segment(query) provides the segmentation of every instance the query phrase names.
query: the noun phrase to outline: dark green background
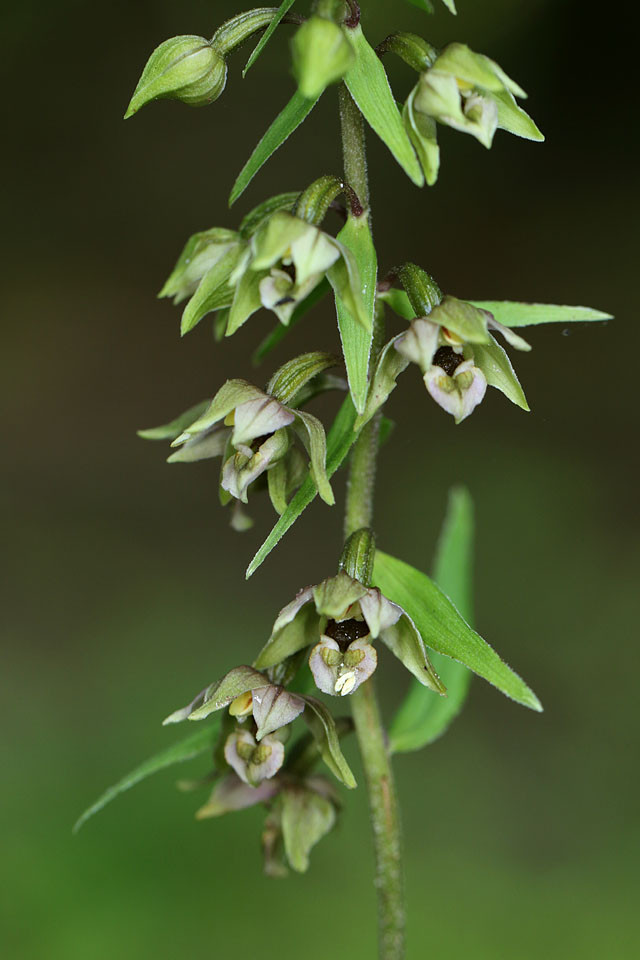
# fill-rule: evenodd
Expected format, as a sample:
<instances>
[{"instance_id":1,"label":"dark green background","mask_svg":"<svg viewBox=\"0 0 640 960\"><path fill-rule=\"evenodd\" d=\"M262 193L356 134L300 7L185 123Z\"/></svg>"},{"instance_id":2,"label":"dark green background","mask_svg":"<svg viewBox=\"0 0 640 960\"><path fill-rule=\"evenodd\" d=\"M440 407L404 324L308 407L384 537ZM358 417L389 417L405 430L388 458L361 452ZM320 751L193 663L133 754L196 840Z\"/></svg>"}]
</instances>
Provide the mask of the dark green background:
<instances>
[{"instance_id":1,"label":"dark green background","mask_svg":"<svg viewBox=\"0 0 640 960\"><path fill-rule=\"evenodd\" d=\"M15 960L172 960L177 956L374 957L375 908L365 792L349 795L339 829L317 849L309 875L278 882L260 875L258 812L197 825L191 816L201 798L176 792L170 774L139 787L72 838L71 822L108 782L176 736L158 725L164 714L262 645L275 613L300 587L332 572L340 542L341 511L316 504L247 585L242 572L272 520L265 503L255 502L256 528L240 538L216 503L216 466L166 467L164 449L137 440L134 429L164 421L216 389L227 375L253 376L246 356L273 320L262 314L222 347L213 344L208 323L180 342L177 310L154 297L189 233L216 224L233 226L251 204L340 167L334 91L269 165L230 215L224 198L254 143L292 92L285 28L243 83L243 52L234 57L225 96L207 111L160 102L125 124L119 119L153 45L176 33L208 34L237 8L233 2L30 3L9 12L3 57L5 120L3 388L6 636L2 670L4 938ZM470 138L442 130L443 171L436 188L418 193L371 136L374 223L383 269L409 257L427 266L446 290L462 296L583 303L616 313L611 324L540 328L530 335L535 351L516 359L534 413L525 416L493 390L473 417L458 428L429 400L415 370L407 373L389 406L398 426L380 464L377 525L383 548L428 568L450 484L467 482L477 505L477 620L480 630L532 685L547 708L537 717L476 680L467 709L446 738L424 752L396 760L405 821L410 958L632 958L638 954L637 681L639 665L634 600L639 569L633 452L637 421L637 213L634 42L616 4L594 11L578 0L460 0L457 21L442 8L433 19L402 3L369 0L364 24L375 43L393 28L420 29L438 44L457 38L494 57L530 91L529 109L549 138L542 147L499 134L490 153ZM328 306L292 335L272 363L303 349L336 347L335 329ZM386 709L400 698L406 678L384 660ZM403 65L389 64L397 94L404 97L412 78Z\"/></svg>"}]
</instances>

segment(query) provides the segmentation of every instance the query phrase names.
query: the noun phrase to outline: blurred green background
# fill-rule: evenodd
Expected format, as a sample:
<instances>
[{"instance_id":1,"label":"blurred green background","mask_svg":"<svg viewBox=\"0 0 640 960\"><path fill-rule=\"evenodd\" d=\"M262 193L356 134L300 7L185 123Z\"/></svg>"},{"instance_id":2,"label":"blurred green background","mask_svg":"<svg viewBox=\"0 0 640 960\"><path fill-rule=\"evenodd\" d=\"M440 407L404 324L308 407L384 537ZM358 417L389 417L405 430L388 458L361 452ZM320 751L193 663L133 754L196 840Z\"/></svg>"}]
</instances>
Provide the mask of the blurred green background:
<instances>
[{"instance_id":1,"label":"blurred green background","mask_svg":"<svg viewBox=\"0 0 640 960\"><path fill-rule=\"evenodd\" d=\"M162 716L262 645L275 613L300 587L332 572L340 544L341 514L317 502L248 585L242 572L272 522L267 504L254 499L255 529L238 537L217 505L215 465L165 466L165 449L137 440L134 429L160 423L215 390L227 375L256 376L245 357L273 320L262 314L225 345L214 346L208 323L180 342L176 308L154 297L188 234L215 224L229 225L263 197L340 168L334 92L265 169L231 215L226 209L227 190L256 140L292 92L285 28L243 83L243 51L233 58L227 92L207 111L165 101L125 124L120 119L147 55L163 38L182 33L208 34L238 7L234 0L95 4L28 0L8 12L4 34L5 172L3 411L6 440L2 479L7 567L3 580L6 643L2 669L3 955L20 960L168 960L178 955L372 958L375 954L375 905L365 794L350 795L338 829L316 850L309 875L278 882L261 877L258 811L198 824L191 815L203 798L177 792L167 773L129 793L72 839L73 819L105 786L176 735L159 727ZM635 122L632 34L616 16L573 0L460 0L457 21L442 8L432 19L405 4L368 0L364 24L375 43L393 28L420 30L436 44L459 38L495 58L530 91L529 109L549 138L542 147L499 134L490 154L470 138L442 130L443 170L436 188L418 194L371 136L374 219L382 266L411 257L425 265L445 289L461 296L588 304L615 313L616 323L539 328L530 335L535 350L516 359L534 413L526 416L495 392L460 429L428 399L416 370L407 373L389 406L398 426L381 460L377 518L379 541L387 550L428 569L450 484L465 481L477 508L477 623L482 633L533 686L547 709L538 717L475 680L467 710L444 739L424 752L397 758L407 857L409 958L633 958L639 947L636 591L638 579L636 481L630 462L636 434L638 150L630 128ZM336 348L335 325L327 308L296 330L273 358L273 365L306 348ZM402 696L404 677L390 664L384 691L387 711ZM409 70L389 65L398 96L409 90ZM207 765L196 761L179 774L197 776Z\"/></svg>"}]
</instances>

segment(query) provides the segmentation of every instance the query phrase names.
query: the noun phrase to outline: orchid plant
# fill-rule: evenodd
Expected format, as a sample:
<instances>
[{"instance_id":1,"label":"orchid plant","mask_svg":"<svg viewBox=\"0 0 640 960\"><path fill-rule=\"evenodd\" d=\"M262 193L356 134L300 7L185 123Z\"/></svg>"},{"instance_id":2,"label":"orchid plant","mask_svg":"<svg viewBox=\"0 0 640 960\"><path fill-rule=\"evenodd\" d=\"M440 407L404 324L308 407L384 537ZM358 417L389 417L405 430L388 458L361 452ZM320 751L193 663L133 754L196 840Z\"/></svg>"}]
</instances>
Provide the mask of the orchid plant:
<instances>
[{"instance_id":1,"label":"orchid plant","mask_svg":"<svg viewBox=\"0 0 640 960\"><path fill-rule=\"evenodd\" d=\"M235 665L164 721L196 725L196 729L113 786L80 818L79 825L119 793L155 771L202 754L209 757L213 790L195 816L208 819L258 804L265 808L263 842L265 870L274 876L307 869L312 848L333 829L341 807L340 787L355 788L356 781L342 750L343 739L355 731L370 800L377 875L380 958L395 960L404 956L404 916L399 817L391 755L424 747L443 734L464 704L472 672L533 711L542 710L538 697L471 626L472 504L465 489L452 491L432 578L377 548L372 525L376 457L390 426L383 409L404 370L416 363L430 398L459 425L477 409L491 385L526 412L530 407L503 342L515 352L531 349L518 331L522 326L607 319L607 314L587 308L500 301L463 300L440 288L422 263L379 266L372 234L364 132L369 126L416 187L436 184L440 162L439 124L467 134L489 149L498 129L535 142L544 137L520 104L526 93L495 61L459 42L437 49L421 36L398 30L372 46L366 35L366 13L355 0L283 1L280 6L251 9L222 24L210 39L188 35L165 40L149 57L124 117L129 117L154 100L168 97L196 107L211 104L224 93L230 55L251 37L260 36L243 72L250 70L276 30L293 28L290 59L298 89L259 141L231 190L232 207L267 161L309 115L321 96L337 94L345 169L262 201L234 227L212 226L189 238L160 294L182 304L181 332L184 336L209 317L218 341L231 336L259 310L272 311L277 324L253 355L259 364L319 302L333 300L343 355L316 350L290 360L274 372L264 388L237 377L220 384L218 392L161 427L140 431L142 437L171 443L170 463L220 458L219 493L237 531L251 528L248 501L266 491L277 516L273 529L249 565L247 577L254 573L317 494L328 508L335 504L330 477L344 465L349 469L343 542L336 568L319 584L303 587L279 614L252 664ZM394 717L383 727L374 684L384 672L387 650L410 671L409 690ZM308 408L320 393L336 394L340 405L328 432ZM395 55L407 66L406 90L392 93L384 63ZM384 325L393 314L402 330L387 339ZM409 0L427 13L434 13L430 0ZM343 221L336 237L331 231L331 214ZM451 15L456 13L453 0L442 0Z\"/></svg>"}]
</instances>

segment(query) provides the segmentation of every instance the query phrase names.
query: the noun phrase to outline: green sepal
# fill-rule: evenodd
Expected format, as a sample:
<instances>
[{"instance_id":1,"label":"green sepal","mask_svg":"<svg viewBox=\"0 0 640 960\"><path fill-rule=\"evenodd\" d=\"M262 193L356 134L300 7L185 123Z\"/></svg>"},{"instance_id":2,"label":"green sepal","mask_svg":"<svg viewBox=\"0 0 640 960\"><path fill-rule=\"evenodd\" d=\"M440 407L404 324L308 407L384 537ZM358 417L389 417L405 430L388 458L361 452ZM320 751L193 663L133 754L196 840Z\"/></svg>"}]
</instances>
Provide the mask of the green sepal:
<instances>
[{"instance_id":1,"label":"green sepal","mask_svg":"<svg viewBox=\"0 0 640 960\"><path fill-rule=\"evenodd\" d=\"M213 749L215 739L217 731L217 725L209 726L180 740L145 761L107 790L84 812L76 822L73 828L74 833L80 829L88 819L101 810L118 795L130 789L146 778L170 766L187 761L205 753L210 753ZM220 722L218 717L215 722Z\"/></svg>"},{"instance_id":2,"label":"green sepal","mask_svg":"<svg viewBox=\"0 0 640 960\"><path fill-rule=\"evenodd\" d=\"M199 418L210 405L210 400L205 400L195 405L168 423L159 427L143 429L137 431L137 435L143 439L156 440L173 440L181 434L185 428Z\"/></svg>"},{"instance_id":3,"label":"green sepal","mask_svg":"<svg viewBox=\"0 0 640 960\"><path fill-rule=\"evenodd\" d=\"M419 186L424 185L424 178L421 167L404 126L388 81L383 64L364 36L359 25L346 31L356 51L356 61L345 77L345 82L354 100L368 123L385 144L413 182Z\"/></svg>"},{"instance_id":4,"label":"green sepal","mask_svg":"<svg viewBox=\"0 0 640 960\"><path fill-rule=\"evenodd\" d=\"M247 579L254 573L285 534L315 497L318 491L313 478L309 476L294 496L283 515L279 519L251 562L246 572ZM350 395L344 401L328 434L327 441L327 475L329 479L341 465L358 436L354 428L356 413Z\"/></svg>"},{"instance_id":5,"label":"green sepal","mask_svg":"<svg viewBox=\"0 0 640 960\"><path fill-rule=\"evenodd\" d=\"M241 222L239 229L240 234L246 239L250 239L267 219L280 210L292 213L301 194L297 191L276 195L267 199L257 206L246 215Z\"/></svg>"},{"instance_id":6,"label":"green sepal","mask_svg":"<svg viewBox=\"0 0 640 960\"><path fill-rule=\"evenodd\" d=\"M297 785L292 785L283 790L280 796L281 804L281 823L286 857L293 870L303 873L309 868L309 855L314 846L333 828L336 818L335 808L330 800L313 791Z\"/></svg>"},{"instance_id":7,"label":"green sepal","mask_svg":"<svg viewBox=\"0 0 640 960\"><path fill-rule=\"evenodd\" d=\"M399 618L397 623L385 629L380 635L380 639L421 685L442 696L446 696L446 687L439 676L429 658L422 636L408 614Z\"/></svg>"},{"instance_id":8,"label":"green sepal","mask_svg":"<svg viewBox=\"0 0 640 960\"><path fill-rule=\"evenodd\" d=\"M353 308L336 291L336 307L338 323L350 390L356 410L360 413L364 410L368 385L368 372L373 333L377 272L377 257L368 221L367 215L355 216L350 214L345 225L338 235L337 240L352 253L358 268L360 280L360 298L365 316L366 322L352 312Z\"/></svg>"},{"instance_id":9,"label":"green sepal","mask_svg":"<svg viewBox=\"0 0 640 960\"><path fill-rule=\"evenodd\" d=\"M396 386L398 376L407 368L409 361L395 349L397 336L385 345L379 356L373 376L370 383L364 410L356 420L355 429L359 430L372 419L375 414L386 401Z\"/></svg>"},{"instance_id":10,"label":"green sepal","mask_svg":"<svg viewBox=\"0 0 640 960\"><path fill-rule=\"evenodd\" d=\"M320 634L320 620L313 602L308 602L296 613L295 617L279 629L275 630L254 662L255 669L264 670L274 667L305 648L318 642Z\"/></svg>"},{"instance_id":11,"label":"green sepal","mask_svg":"<svg viewBox=\"0 0 640 960\"><path fill-rule=\"evenodd\" d=\"M317 613L331 619L341 618L346 610L353 604L357 603L367 592L366 586L356 580L342 569L336 576L327 579L313 587L313 596Z\"/></svg>"},{"instance_id":12,"label":"green sepal","mask_svg":"<svg viewBox=\"0 0 640 960\"><path fill-rule=\"evenodd\" d=\"M213 320L213 331L214 341L218 343L222 342L226 334L229 318L230 308L226 307L215 312Z\"/></svg>"},{"instance_id":13,"label":"green sepal","mask_svg":"<svg viewBox=\"0 0 640 960\"><path fill-rule=\"evenodd\" d=\"M441 51L433 66L434 70L451 75L473 86L493 93L506 89L518 96L525 97L525 92L493 61L484 55L475 53L467 45L459 43L451 43Z\"/></svg>"},{"instance_id":14,"label":"green sepal","mask_svg":"<svg viewBox=\"0 0 640 960\"><path fill-rule=\"evenodd\" d=\"M577 306L563 306L551 304L531 303L508 301L488 301L472 300L474 305L491 313L496 321L507 327L513 328L550 323L562 323L600 321L612 319L612 315L592 308Z\"/></svg>"},{"instance_id":15,"label":"green sepal","mask_svg":"<svg viewBox=\"0 0 640 960\"><path fill-rule=\"evenodd\" d=\"M296 32L292 41L293 72L298 84L299 93L307 99L314 100L322 95L327 86L342 79L355 61L355 52L343 28L331 20L318 16L312 16Z\"/></svg>"},{"instance_id":16,"label":"green sepal","mask_svg":"<svg viewBox=\"0 0 640 960\"><path fill-rule=\"evenodd\" d=\"M517 103L512 93L507 89L492 93L492 97L497 106L498 114L498 128L520 137L541 143L545 138L533 120Z\"/></svg>"},{"instance_id":17,"label":"green sepal","mask_svg":"<svg viewBox=\"0 0 640 960\"><path fill-rule=\"evenodd\" d=\"M139 80L124 117L129 118L150 101L163 98L177 99L192 106L204 105L214 101L223 91L226 83L227 69L224 59L205 38L192 35L169 38L158 46L151 55Z\"/></svg>"},{"instance_id":18,"label":"green sepal","mask_svg":"<svg viewBox=\"0 0 640 960\"><path fill-rule=\"evenodd\" d=\"M193 329L205 315L213 311L231 306L235 290L229 284L230 276L238 262L243 251L242 245L238 244L233 246L208 272L202 279L182 314L181 323L181 336L185 335Z\"/></svg>"},{"instance_id":19,"label":"green sepal","mask_svg":"<svg viewBox=\"0 0 640 960\"><path fill-rule=\"evenodd\" d=\"M225 382L200 416L191 423L186 425L181 435L174 440L174 445L188 440L194 435L213 426L228 415L238 406L251 400L265 398L265 394L256 387L242 379L233 379Z\"/></svg>"},{"instance_id":20,"label":"green sepal","mask_svg":"<svg viewBox=\"0 0 640 960\"><path fill-rule=\"evenodd\" d=\"M188 706L175 711L164 720L162 724L167 725L181 722L186 719L196 721L205 719L212 713L219 711L228 705L239 696L252 690L271 685L268 678L250 666L242 665L231 670L220 680L211 685Z\"/></svg>"},{"instance_id":21,"label":"green sepal","mask_svg":"<svg viewBox=\"0 0 640 960\"><path fill-rule=\"evenodd\" d=\"M336 357L327 353L317 351L301 355L289 361L277 370L267 385L266 392L273 396L283 404L288 404L308 382L325 370L337 365L338 361Z\"/></svg>"},{"instance_id":22,"label":"green sepal","mask_svg":"<svg viewBox=\"0 0 640 960\"><path fill-rule=\"evenodd\" d=\"M426 692L423 686L414 681L394 717L389 730L390 750L395 753L420 749L442 736L462 709L469 690L471 672L463 664L437 653L432 652L432 661L447 689L447 698L435 697ZM434 578L440 588L454 603L467 622L471 622L473 613L472 584L473 549L473 504L470 496L465 488L455 488L450 491L447 513L438 545L434 570Z\"/></svg>"},{"instance_id":23,"label":"green sepal","mask_svg":"<svg viewBox=\"0 0 640 960\"><path fill-rule=\"evenodd\" d=\"M539 700L526 684L466 622L456 608L440 589L429 577L407 564L378 550L374 566L374 582L388 598L402 607L412 619L420 632L425 643L430 649L459 661L518 703L537 711L543 710Z\"/></svg>"},{"instance_id":24,"label":"green sepal","mask_svg":"<svg viewBox=\"0 0 640 960\"><path fill-rule=\"evenodd\" d=\"M465 360L473 356L474 365L482 371L488 384L498 389L510 400L526 412L530 410L524 392L509 358L505 350L491 336L491 342L487 344L476 344L471 348L465 348L464 352Z\"/></svg>"},{"instance_id":25,"label":"green sepal","mask_svg":"<svg viewBox=\"0 0 640 960\"><path fill-rule=\"evenodd\" d=\"M295 0L283 0L280 6L277 10L265 32L252 52L243 70L242 75L244 78L251 67L256 61L280 24L282 19L292 6Z\"/></svg>"},{"instance_id":26,"label":"green sepal","mask_svg":"<svg viewBox=\"0 0 640 960\"><path fill-rule=\"evenodd\" d=\"M294 412L296 417L296 426L310 457L310 472L321 499L332 507L335 503L335 498L327 475L326 462L326 438L324 428L321 422L311 414L298 410Z\"/></svg>"},{"instance_id":27,"label":"green sepal","mask_svg":"<svg viewBox=\"0 0 640 960\"><path fill-rule=\"evenodd\" d=\"M235 181L229 199L230 208L242 194L263 165L300 125L304 121L318 101L304 98L297 90L291 99L272 123L257 145Z\"/></svg>"},{"instance_id":28,"label":"green sepal","mask_svg":"<svg viewBox=\"0 0 640 960\"><path fill-rule=\"evenodd\" d=\"M237 282L229 314L225 333L225 337L229 337L236 333L252 315L262 307L262 302L260 294L260 282L268 275L268 271L256 272L248 268Z\"/></svg>"},{"instance_id":29,"label":"green sepal","mask_svg":"<svg viewBox=\"0 0 640 960\"><path fill-rule=\"evenodd\" d=\"M158 294L158 298L174 297L174 304L177 304L193 293L200 281L238 239L238 233L224 228L213 228L193 234L188 240L166 282Z\"/></svg>"},{"instance_id":30,"label":"green sepal","mask_svg":"<svg viewBox=\"0 0 640 960\"><path fill-rule=\"evenodd\" d=\"M434 119L414 109L414 102L418 87L414 87L406 101L402 114L406 129L417 154L428 186L434 185L438 177L440 161L440 151L437 140L437 125Z\"/></svg>"},{"instance_id":31,"label":"green sepal","mask_svg":"<svg viewBox=\"0 0 640 960\"><path fill-rule=\"evenodd\" d=\"M331 714L325 705L314 697L307 695L303 697L307 708L304 712L303 717L318 744L322 759L337 779L350 789L355 788L357 784L352 772L341 750L335 722Z\"/></svg>"},{"instance_id":32,"label":"green sepal","mask_svg":"<svg viewBox=\"0 0 640 960\"><path fill-rule=\"evenodd\" d=\"M190 463L221 456L225 453L227 442L227 430L210 430L196 435L178 448L168 457L167 462L172 463L180 462L185 463Z\"/></svg>"},{"instance_id":33,"label":"green sepal","mask_svg":"<svg viewBox=\"0 0 640 960\"><path fill-rule=\"evenodd\" d=\"M487 327L488 317L487 312L480 309L469 303L448 295L446 295L440 304L434 307L429 315L429 320L455 334L462 340L469 343L489 344L491 340Z\"/></svg>"}]
</instances>

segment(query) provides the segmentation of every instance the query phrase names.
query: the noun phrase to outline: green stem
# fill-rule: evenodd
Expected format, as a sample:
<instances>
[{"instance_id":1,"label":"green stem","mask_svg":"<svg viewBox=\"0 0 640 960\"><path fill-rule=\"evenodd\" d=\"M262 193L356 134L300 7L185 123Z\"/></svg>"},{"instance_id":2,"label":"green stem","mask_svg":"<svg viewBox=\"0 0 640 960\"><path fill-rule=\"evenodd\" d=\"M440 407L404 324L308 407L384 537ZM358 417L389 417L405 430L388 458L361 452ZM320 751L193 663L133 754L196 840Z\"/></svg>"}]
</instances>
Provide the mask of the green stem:
<instances>
[{"instance_id":1,"label":"green stem","mask_svg":"<svg viewBox=\"0 0 640 960\"><path fill-rule=\"evenodd\" d=\"M400 819L393 774L374 683L371 677L351 695L352 712L366 780L372 824L376 867L375 885L378 894L379 960L401 960L404 956L404 934L405 918L401 847ZM372 523L377 450L379 443L379 414L363 429L352 450L345 514L345 537ZM370 207L363 119L346 86L340 85L340 112L345 172L345 179L355 191L366 211ZM372 348L372 364L384 338L382 309L376 315Z\"/></svg>"}]
</instances>

